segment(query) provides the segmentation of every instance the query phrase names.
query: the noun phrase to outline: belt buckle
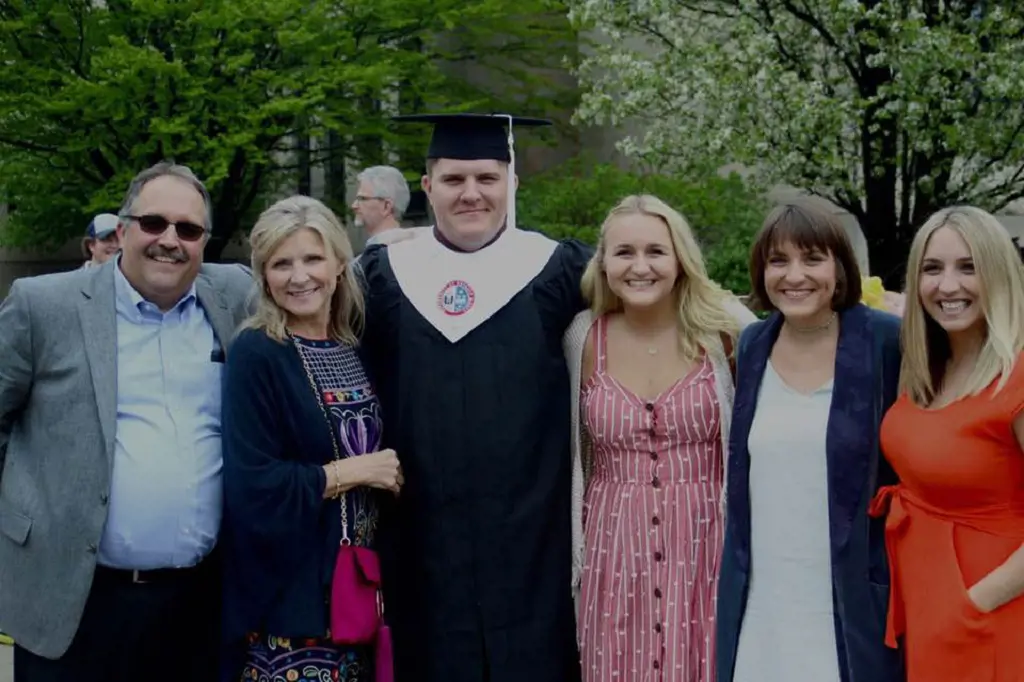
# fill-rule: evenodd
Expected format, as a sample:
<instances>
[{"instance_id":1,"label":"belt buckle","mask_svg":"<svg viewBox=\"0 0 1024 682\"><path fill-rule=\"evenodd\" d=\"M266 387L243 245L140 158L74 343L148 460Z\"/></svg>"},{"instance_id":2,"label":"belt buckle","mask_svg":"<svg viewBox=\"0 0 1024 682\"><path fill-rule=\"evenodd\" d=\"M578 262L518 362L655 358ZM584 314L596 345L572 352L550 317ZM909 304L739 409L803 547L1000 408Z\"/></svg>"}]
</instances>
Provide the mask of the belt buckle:
<instances>
[{"instance_id":1,"label":"belt buckle","mask_svg":"<svg viewBox=\"0 0 1024 682\"><path fill-rule=\"evenodd\" d=\"M132 571L132 584L147 584L149 581L140 578L140 572L137 568Z\"/></svg>"}]
</instances>

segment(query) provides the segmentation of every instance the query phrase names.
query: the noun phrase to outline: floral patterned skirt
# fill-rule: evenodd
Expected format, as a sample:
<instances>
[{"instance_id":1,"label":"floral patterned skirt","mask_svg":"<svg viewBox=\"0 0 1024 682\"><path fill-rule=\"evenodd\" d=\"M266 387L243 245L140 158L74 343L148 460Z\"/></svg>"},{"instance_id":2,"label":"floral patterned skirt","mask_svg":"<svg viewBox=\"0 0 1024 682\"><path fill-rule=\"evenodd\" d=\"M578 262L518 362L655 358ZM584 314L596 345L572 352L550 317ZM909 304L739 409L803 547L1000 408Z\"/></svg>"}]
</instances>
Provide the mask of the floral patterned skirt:
<instances>
[{"instance_id":1,"label":"floral patterned skirt","mask_svg":"<svg viewBox=\"0 0 1024 682\"><path fill-rule=\"evenodd\" d=\"M241 682L372 682L373 672L373 647L343 647L336 645L328 639L291 639L282 637L250 635Z\"/></svg>"}]
</instances>

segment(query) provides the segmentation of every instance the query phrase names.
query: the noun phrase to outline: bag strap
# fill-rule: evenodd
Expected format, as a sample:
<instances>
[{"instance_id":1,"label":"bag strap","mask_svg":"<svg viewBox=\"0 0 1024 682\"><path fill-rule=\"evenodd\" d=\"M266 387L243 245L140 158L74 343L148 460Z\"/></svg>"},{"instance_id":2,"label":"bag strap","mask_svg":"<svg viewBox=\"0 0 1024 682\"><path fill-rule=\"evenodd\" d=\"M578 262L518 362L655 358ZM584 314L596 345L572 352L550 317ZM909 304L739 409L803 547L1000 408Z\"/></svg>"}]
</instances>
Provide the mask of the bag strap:
<instances>
[{"instance_id":1,"label":"bag strap","mask_svg":"<svg viewBox=\"0 0 1024 682\"><path fill-rule=\"evenodd\" d=\"M317 385L310 368L303 354L298 341L293 335L287 334L293 343L310 385L324 418L329 431L335 461L341 461L340 450L335 435L335 431L322 398L322 394ZM339 497L342 534L341 545L350 545L351 541L348 535L347 494L343 492Z\"/></svg>"}]
</instances>

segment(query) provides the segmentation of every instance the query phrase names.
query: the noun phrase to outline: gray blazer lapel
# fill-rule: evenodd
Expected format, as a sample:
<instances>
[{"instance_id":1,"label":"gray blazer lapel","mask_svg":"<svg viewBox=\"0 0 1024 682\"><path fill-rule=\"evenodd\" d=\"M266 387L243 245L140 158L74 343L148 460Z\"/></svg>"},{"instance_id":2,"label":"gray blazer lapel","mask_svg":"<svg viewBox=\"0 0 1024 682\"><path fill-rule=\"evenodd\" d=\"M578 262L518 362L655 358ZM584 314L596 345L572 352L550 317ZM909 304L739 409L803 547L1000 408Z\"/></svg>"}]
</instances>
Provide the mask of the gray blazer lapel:
<instances>
[{"instance_id":1,"label":"gray blazer lapel","mask_svg":"<svg viewBox=\"0 0 1024 682\"><path fill-rule=\"evenodd\" d=\"M116 392L117 382L117 338L114 275L115 259L111 259L104 267L96 268L81 290L82 296L78 309L83 336L85 352L90 370L101 429L103 433L108 456L112 455L116 426L117 400Z\"/></svg>"},{"instance_id":2,"label":"gray blazer lapel","mask_svg":"<svg viewBox=\"0 0 1024 682\"><path fill-rule=\"evenodd\" d=\"M206 314L222 349L226 349L234 333L236 324L234 318L223 297L214 286L207 275L200 273L196 280L196 291L199 302Z\"/></svg>"}]
</instances>

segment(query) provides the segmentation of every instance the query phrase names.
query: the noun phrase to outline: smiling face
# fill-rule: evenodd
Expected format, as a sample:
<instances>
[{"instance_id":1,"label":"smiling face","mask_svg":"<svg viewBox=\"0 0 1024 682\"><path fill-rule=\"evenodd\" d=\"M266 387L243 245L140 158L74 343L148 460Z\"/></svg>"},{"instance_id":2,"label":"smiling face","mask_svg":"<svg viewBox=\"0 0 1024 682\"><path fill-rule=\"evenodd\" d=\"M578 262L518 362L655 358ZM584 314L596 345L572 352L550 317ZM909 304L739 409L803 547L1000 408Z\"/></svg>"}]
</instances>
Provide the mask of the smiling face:
<instances>
[{"instance_id":1,"label":"smiling face","mask_svg":"<svg viewBox=\"0 0 1024 682\"><path fill-rule=\"evenodd\" d=\"M919 298L926 313L949 334L977 331L985 325L985 316L982 307L982 288L980 279L975 271L974 262L969 246L957 232L947 227L936 229L929 239L923 255L919 279Z\"/></svg>"},{"instance_id":2,"label":"smiling face","mask_svg":"<svg viewBox=\"0 0 1024 682\"><path fill-rule=\"evenodd\" d=\"M263 274L270 294L274 301L288 316L288 327L323 328L325 334L329 322L331 310L331 300L344 267L330 249L326 247L319 233L311 228L302 228L293 233L283 241L267 260Z\"/></svg>"},{"instance_id":3,"label":"smiling face","mask_svg":"<svg viewBox=\"0 0 1024 682\"><path fill-rule=\"evenodd\" d=\"M787 321L802 326L814 326L826 323L832 314L832 304L837 285L837 270L835 258L828 252L812 248L803 249L790 241L784 241L771 248L766 261L764 273L765 290L772 305L782 313Z\"/></svg>"},{"instance_id":4,"label":"smiling face","mask_svg":"<svg viewBox=\"0 0 1024 682\"><path fill-rule=\"evenodd\" d=\"M617 215L610 219L605 229L602 264L611 291L622 301L623 307L646 308L667 302L670 298L681 271L673 246L668 226L657 216L634 213Z\"/></svg>"},{"instance_id":5,"label":"smiling face","mask_svg":"<svg viewBox=\"0 0 1024 682\"><path fill-rule=\"evenodd\" d=\"M456 246L467 251L474 251L486 245L496 236L504 223L508 208L507 164L494 160L471 160L437 159L432 162L430 171L422 180L422 185L436 217L437 228L446 239Z\"/></svg>"},{"instance_id":6,"label":"smiling face","mask_svg":"<svg viewBox=\"0 0 1024 682\"><path fill-rule=\"evenodd\" d=\"M165 311L174 306L190 289L201 267L207 236L191 241L181 238L174 224L157 233L144 231L137 219L126 219L116 228L122 247L121 268L126 278L142 296ZM146 218L147 225L158 217L171 223L185 223L198 226L205 225L207 207L200 192L187 181L176 176L166 175L155 178L144 185L130 208L132 216Z\"/></svg>"}]
</instances>

